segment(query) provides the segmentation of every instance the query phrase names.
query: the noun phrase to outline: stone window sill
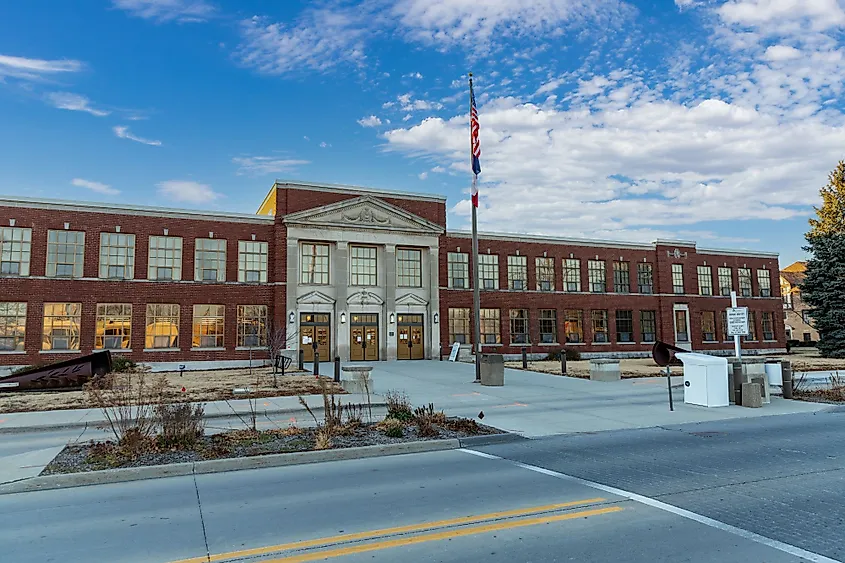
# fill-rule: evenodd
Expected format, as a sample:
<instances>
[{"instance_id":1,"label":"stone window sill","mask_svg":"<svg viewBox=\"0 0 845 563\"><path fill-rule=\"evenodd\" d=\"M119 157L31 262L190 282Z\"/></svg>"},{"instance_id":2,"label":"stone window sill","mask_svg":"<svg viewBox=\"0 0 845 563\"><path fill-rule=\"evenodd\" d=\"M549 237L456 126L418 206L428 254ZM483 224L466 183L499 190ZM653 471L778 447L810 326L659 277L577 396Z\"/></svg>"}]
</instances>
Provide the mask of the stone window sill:
<instances>
[{"instance_id":1,"label":"stone window sill","mask_svg":"<svg viewBox=\"0 0 845 563\"><path fill-rule=\"evenodd\" d=\"M131 349L124 349L120 348L122 349L94 349L94 352L98 352L107 351L111 352L113 354L126 353L130 353L134 351Z\"/></svg>"},{"instance_id":2,"label":"stone window sill","mask_svg":"<svg viewBox=\"0 0 845 563\"><path fill-rule=\"evenodd\" d=\"M144 347L143 352L180 352L182 348L145 348Z\"/></svg>"},{"instance_id":3,"label":"stone window sill","mask_svg":"<svg viewBox=\"0 0 845 563\"><path fill-rule=\"evenodd\" d=\"M552 342L554 343L538 343L537 346L544 346L549 347L556 346L560 346L560 344L556 342Z\"/></svg>"},{"instance_id":4,"label":"stone window sill","mask_svg":"<svg viewBox=\"0 0 845 563\"><path fill-rule=\"evenodd\" d=\"M191 350L189 351L224 351L227 349L224 347L193 347L189 349Z\"/></svg>"},{"instance_id":5,"label":"stone window sill","mask_svg":"<svg viewBox=\"0 0 845 563\"><path fill-rule=\"evenodd\" d=\"M42 350L38 352L41 354L77 354L81 353L80 350Z\"/></svg>"},{"instance_id":6,"label":"stone window sill","mask_svg":"<svg viewBox=\"0 0 845 563\"><path fill-rule=\"evenodd\" d=\"M629 342L617 342L617 344L622 345L635 345L638 343L631 341Z\"/></svg>"},{"instance_id":7,"label":"stone window sill","mask_svg":"<svg viewBox=\"0 0 845 563\"><path fill-rule=\"evenodd\" d=\"M588 343L584 342L578 342L572 343L568 342L564 345L569 346L584 346Z\"/></svg>"},{"instance_id":8,"label":"stone window sill","mask_svg":"<svg viewBox=\"0 0 845 563\"><path fill-rule=\"evenodd\" d=\"M603 346L609 346L613 344L610 342L591 342L592 345Z\"/></svg>"},{"instance_id":9,"label":"stone window sill","mask_svg":"<svg viewBox=\"0 0 845 563\"><path fill-rule=\"evenodd\" d=\"M24 351L12 350L3 350L5 351L0 351L0 355L13 355L17 354L24 355L28 352Z\"/></svg>"},{"instance_id":10,"label":"stone window sill","mask_svg":"<svg viewBox=\"0 0 845 563\"><path fill-rule=\"evenodd\" d=\"M251 347L247 346L239 346L234 349L237 351L266 351L268 350L266 346L263 347L259 346L255 346Z\"/></svg>"}]
</instances>

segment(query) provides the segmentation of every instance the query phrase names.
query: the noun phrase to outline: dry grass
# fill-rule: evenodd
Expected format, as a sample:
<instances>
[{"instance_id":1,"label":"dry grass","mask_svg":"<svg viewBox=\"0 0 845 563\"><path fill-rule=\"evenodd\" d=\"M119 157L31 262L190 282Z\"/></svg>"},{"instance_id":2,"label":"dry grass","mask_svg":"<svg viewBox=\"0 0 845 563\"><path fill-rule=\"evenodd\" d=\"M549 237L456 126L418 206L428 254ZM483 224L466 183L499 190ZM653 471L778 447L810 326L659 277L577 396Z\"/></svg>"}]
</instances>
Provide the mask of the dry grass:
<instances>
[{"instance_id":1,"label":"dry grass","mask_svg":"<svg viewBox=\"0 0 845 563\"><path fill-rule=\"evenodd\" d=\"M659 377L665 374L664 368L657 366L651 358L641 358L637 359L620 359L620 370L623 378ZM567 375L571 377L589 378L590 373L589 360L567 361ZM528 370L559 375L561 366L559 361L528 361ZM506 362L506 367L513 368L521 368L522 364L520 360L519 362ZM672 366L672 374L679 375L683 373L683 368Z\"/></svg>"},{"instance_id":2,"label":"dry grass","mask_svg":"<svg viewBox=\"0 0 845 563\"><path fill-rule=\"evenodd\" d=\"M319 382L314 376L305 374L278 376L278 388L273 387L272 368L252 368L252 374L245 368L184 372L184 376L180 377L179 372L161 372L166 379L168 386L176 391L175 401L205 402L217 400L245 398L247 396L234 396L231 389L248 387L253 390L253 398L321 394ZM83 390L75 391L29 392L0 392L0 413L87 408L95 408ZM345 393L340 386L328 379L327 384L337 395Z\"/></svg>"}]
</instances>

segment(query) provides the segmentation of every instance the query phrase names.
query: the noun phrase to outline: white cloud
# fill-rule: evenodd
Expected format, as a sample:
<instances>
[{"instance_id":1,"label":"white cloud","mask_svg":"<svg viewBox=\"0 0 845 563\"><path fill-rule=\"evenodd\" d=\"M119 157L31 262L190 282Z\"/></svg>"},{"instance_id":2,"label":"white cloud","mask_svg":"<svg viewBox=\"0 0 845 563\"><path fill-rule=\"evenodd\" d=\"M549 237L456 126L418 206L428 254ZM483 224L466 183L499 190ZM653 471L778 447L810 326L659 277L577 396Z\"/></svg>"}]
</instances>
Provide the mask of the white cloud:
<instances>
[{"instance_id":1,"label":"white cloud","mask_svg":"<svg viewBox=\"0 0 845 563\"><path fill-rule=\"evenodd\" d=\"M787 61L801 58L801 51L790 46L784 45L774 45L768 47L765 52L765 58L770 61Z\"/></svg>"},{"instance_id":2,"label":"white cloud","mask_svg":"<svg viewBox=\"0 0 845 563\"><path fill-rule=\"evenodd\" d=\"M90 190L101 194L110 195L117 195L121 192L109 185L98 182L78 178L74 178L71 182L72 185Z\"/></svg>"},{"instance_id":3,"label":"white cloud","mask_svg":"<svg viewBox=\"0 0 845 563\"><path fill-rule=\"evenodd\" d=\"M159 195L175 202L179 202L197 204L210 203L222 197L222 194L213 191L209 185L191 181L170 180L158 183L157 186Z\"/></svg>"},{"instance_id":4,"label":"white cloud","mask_svg":"<svg viewBox=\"0 0 845 563\"><path fill-rule=\"evenodd\" d=\"M4 55L0 55L0 81L6 76L16 78L31 80L41 79L46 75L61 73L76 72L82 70L83 65L80 61L72 60L54 60L36 59Z\"/></svg>"},{"instance_id":5,"label":"white cloud","mask_svg":"<svg viewBox=\"0 0 845 563\"><path fill-rule=\"evenodd\" d=\"M443 108L443 104L439 102L434 102L423 100L413 99L413 93L406 93L397 96L397 104L401 110L406 112L415 111L438 110Z\"/></svg>"},{"instance_id":6,"label":"white cloud","mask_svg":"<svg viewBox=\"0 0 845 563\"><path fill-rule=\"evenodd\" d=\"M815 29L821 29L841 26L845 21L845 13L836 0L731 0L719 7L718 13L726 23L750 26L758 26L762 25L773 26L785 23L792 24L807 20Z\"/></svg>"},{"instance_id":7,"label":"white cloud","mask_svg":"<svg viewBox=\"0 0 845 563\"><path fill-rule=\"evenodd\" d=\"M307 160L293 159L288 159L271 156L250 156L248 157L236 157L232 159L233 163L239 166L237 173L239 175L255 175L253 176L265 175L282 172L289 172L300 166L311 163Z\"/></svg>"},{"instance_id":8,"label":"white cloud","mask_svg":"<svg viewBox=\"0 0 845 563\"><path fill-rule=\"evenodd\" d=\"M46 99L54 108L86 112L99 117L110 115L110 111L98 109L91 107L89 98L76 94L64 92L53 92L46 95Z\"/></svg>"},{"instance_id":9,"label":"white cloud","mask_svg":"<svg viewBox=\"0 0 845 563\"><path fill-rule=\"evenodd\" d=\"M562 78L554 79L547 82L540 86L535 93L535 95L540 95L545 93L549 93L554 91L566 82L566 80Z\"/></svg>"},{"instance_id":10,"label":"white cloud","mask_svg":"<svg viewBox=\"0 0 845 563\"><path fill-rule=\"evenodd\" d=\"M428 172L423 172L418 175L418 176L420 180L426 180L428 177Z\"/></svg>"},{"instance_id":11,"label":"white cloud","mask_svg":"<svg viewBox=\"0 0 845 563\"><path fill-rule=\"evenodd\" d=\"M402 76L408 78L423 79L423 75L419 72L413 72Z\"/></svg>"},{"instance_id":12,"label":"white cloud","mask_svg":"<svg viewBox=\"0 0 845 563\"><path fill-rule=\"evenodd\" d=\"M438 173L445 173L446 171L447 170L443 167L438 165L438 166L433 167L431 170L431 172Z\"/></svg>"},{"instance_id":13,"label":"white cloud","mask_svg":"<svg viewBox=\"0 0 845 563\"><path fill-rule=\"evenodd\" d=\"M131 15L146 19L151 19L161 23L175 21L181 23L203 22L214 15L215 7L204 0L113 0L114 7L128 11Z\"/></svg>"},{"instance_id":14,"label":"white cloud","mask_svg":"<svg viewBox=\"0 0 845 563\"><path fill-rule=\"evenodd\" d=\"M331 144L329 144L324 141L322 142L320 142L319 145L322 149L323 148L331 147Z\"/></svg>"},{"instance_id":15,"label":"white cloud","mask_svg":"<svg viewBox=\"0 0 845 563\"><path fill-rule=\"evenodd\" d=\"M114 133L118 138L126 139L152 146L160 146L163 144L158 140L151 140L136 136L130 132L128 127L124 126L116 126L112 128Z\"/></svg>"},{"instance_id":16,"label":"white cloud","mask_svg":"<svg viewBox=\"0 0 845 563\"><path fill-rule=\"evenodd\" d=\"M358 120L357 123L363 127L376 127L382 125L382 122L380 118L374 115L369 116Z\"/></svg>"}]
</instances>

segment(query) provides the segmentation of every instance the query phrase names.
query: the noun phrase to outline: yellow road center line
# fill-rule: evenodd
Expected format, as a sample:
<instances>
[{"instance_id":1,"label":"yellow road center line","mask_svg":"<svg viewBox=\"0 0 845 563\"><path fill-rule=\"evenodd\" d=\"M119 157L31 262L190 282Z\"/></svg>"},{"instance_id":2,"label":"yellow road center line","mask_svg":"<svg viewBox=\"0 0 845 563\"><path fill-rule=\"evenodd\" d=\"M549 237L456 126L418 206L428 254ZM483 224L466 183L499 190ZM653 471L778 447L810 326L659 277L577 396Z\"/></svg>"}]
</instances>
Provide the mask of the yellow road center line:
<instances>
[{"instance_id":1,"label":"yellow road center line","mask_svg":"<svg viewBox=\"0 0 845 563\"><path fill-rule=\"evenodd\" d=\"M348 541L367 539L394 534L416 532L435 528L479 522L487 520L528 515L581 505L598 503L607 500L603 498L592 498L582 500L484 514L429 522L341 535L237 551L212 555L210 561L219 561L234 558L261 555L281 551L306 548ZM205 563L209 561L206 556L175 561L171 563Z\"/></svg>"},{"instance_id":2,"label":"yellow road center line","mask_svg":"<svg viewBox=\"0 0 845 563\"><path fill-rule=\"evenodd\" d=\"M355 554L448 539L509 529L517 528L598 515L622 511L622 507L610 507L544 517L508 521L427 534L341 548L279 558L265 561L265 563L300 563Z\"/></svg>"}]
</instances>

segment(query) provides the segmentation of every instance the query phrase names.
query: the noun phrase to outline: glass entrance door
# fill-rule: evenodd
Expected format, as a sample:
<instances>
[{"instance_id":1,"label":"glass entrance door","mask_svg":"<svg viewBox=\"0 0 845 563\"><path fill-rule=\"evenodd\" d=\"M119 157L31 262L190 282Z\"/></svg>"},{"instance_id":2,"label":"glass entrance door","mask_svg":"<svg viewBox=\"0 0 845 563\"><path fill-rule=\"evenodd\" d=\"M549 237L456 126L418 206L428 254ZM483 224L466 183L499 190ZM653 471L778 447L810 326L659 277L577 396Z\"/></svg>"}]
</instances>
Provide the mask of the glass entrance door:
<instances>
[{"instance_id":1,"label":"glass entrance door","mask_svg":"<svg viewBox=\"0 0 845 563\"><path fill-rule=\"evenodd\" d=\"M378 314L352 314L350 321L350 361L378 361L379 357L378 318Z\"/></svg>"},{"instance_id":2,"label":"glass entrance door","mask_svg":"<svg viewBox=\"0 0 845 563\"><path fill-rule=\"evenodd\" d=\"M423 315L398 315L397 326L397 359L403 360L416 359L424 359L425 355L423 341Z\"/></svg>"},{"instance_id":3,"label":"glass entrance door","mask_svg":"<svg viewBox=\"0 0 845 563\"><path fill-rule=\"evenodd\" d=\"M320 314L304 313L300 315L300 347L303 351L305 362L313 362L315 349L319 354L320 362L331 360L330 339L330 314Z\"/></svg>"}]
</instances>

